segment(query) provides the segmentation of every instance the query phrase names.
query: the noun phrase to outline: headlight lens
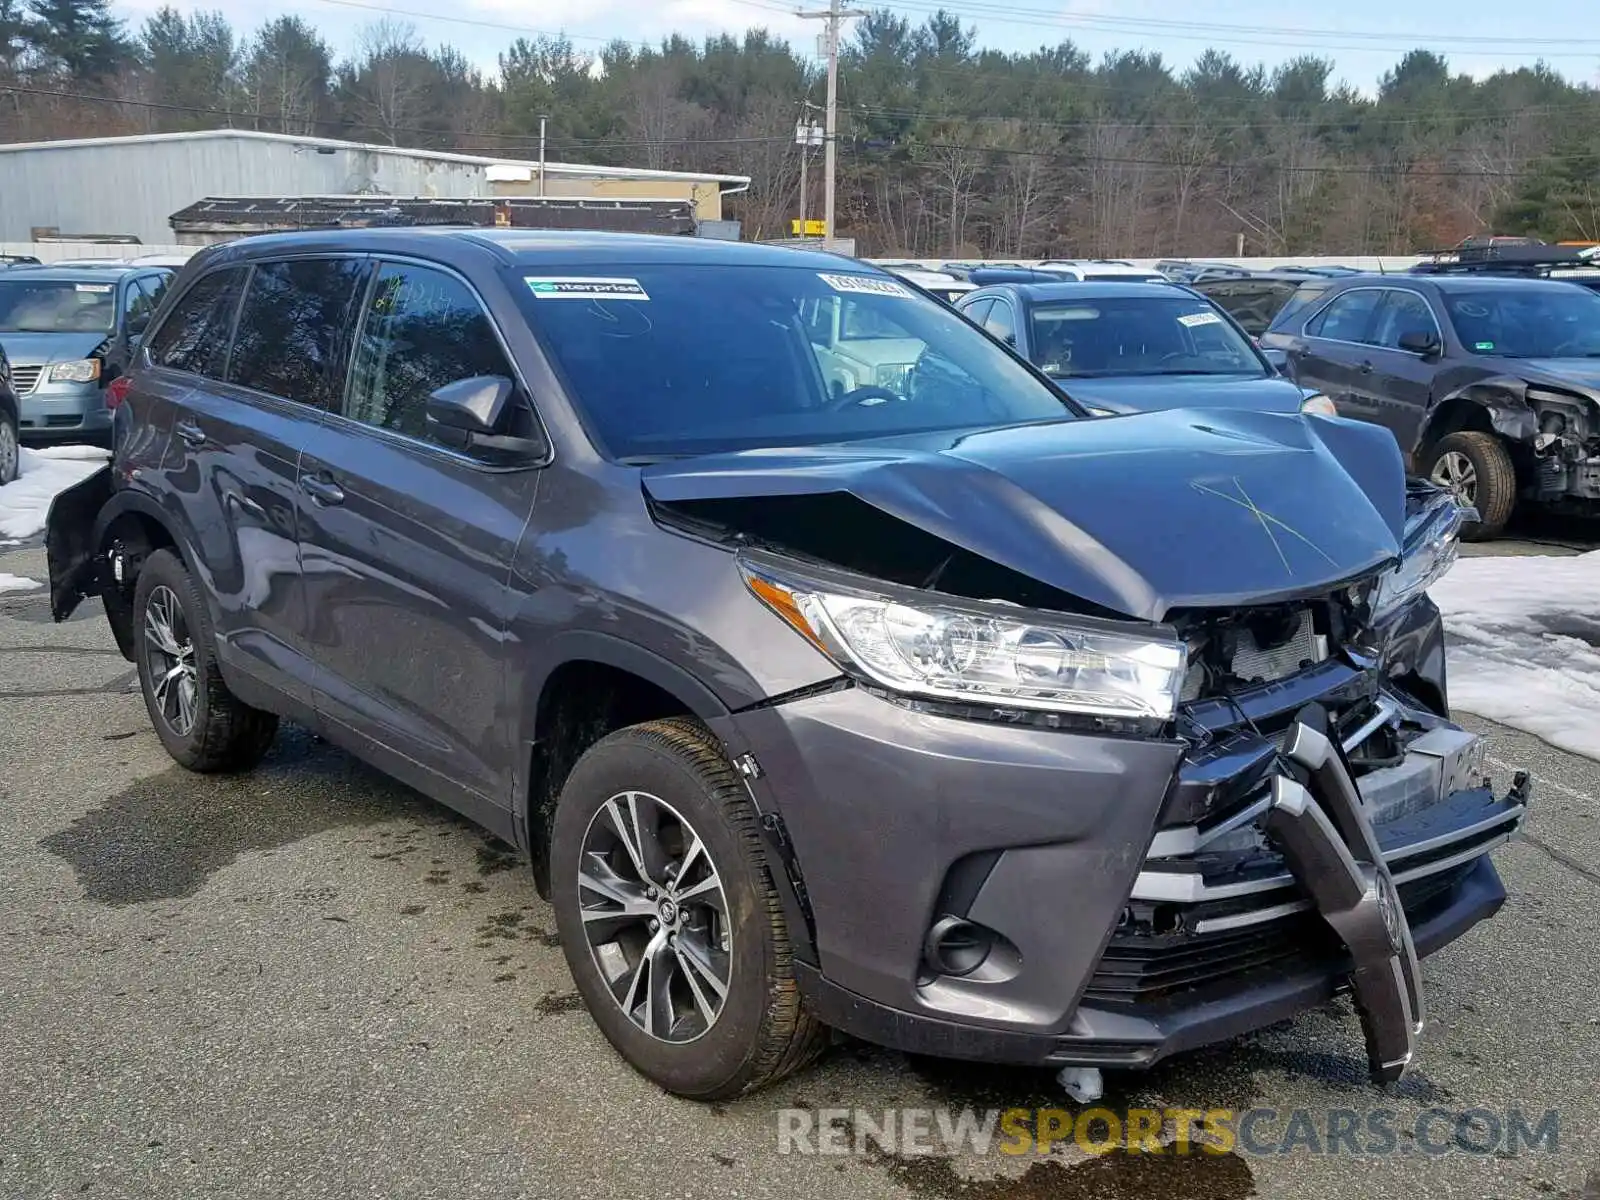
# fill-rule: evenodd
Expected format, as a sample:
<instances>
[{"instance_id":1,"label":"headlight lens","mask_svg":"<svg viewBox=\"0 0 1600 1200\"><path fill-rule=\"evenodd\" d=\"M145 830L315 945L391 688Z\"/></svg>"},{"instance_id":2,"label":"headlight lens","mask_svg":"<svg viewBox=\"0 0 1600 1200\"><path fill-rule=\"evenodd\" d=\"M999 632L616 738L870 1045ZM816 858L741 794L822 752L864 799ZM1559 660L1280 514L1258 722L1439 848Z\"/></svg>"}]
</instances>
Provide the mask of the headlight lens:
<instances>
[{"instance_id":1,"label":"headlight lens","mask_svg":"<svg viewBox=\"0 0 1600 1200\"><path fill-rule=\"evenodd\" d=\"M1332 399L1320 392L1304 398L1299 409L1302 413L1332 417L1338 415L1337 409Z\"/></svg>"},{"instance_id":2,"label":"headlight lens","mask_svg":"<svg viewBox=\"0 0 1600 1200\"><path fill-rule=\"evenodd\" d=\"M1419 521L1407 530L1406 551L1399 566L1381 576L1373 603L1373 620L1380 621L1424 593L1454 565L1459 553L1459 534L1464 522L1475 515L1471 511L1463 509L1451 499L1444 499L1422 514Z\"/></svg>"},{"instance_id":3,"label":"headlight lens","mask_svg":"<svg viewBox=\"0 0 1600 1200\"><path fill-rule=\"evenodd\" d=\"M50 368L49 379L53 382L69 382L84 383L93 382L99 379L101 364L97 358L57 363Z\"/></svg>"},{"instance_id":4,"label":"headlight lens","mask_svg":"<svg viewBox=\"0 0 1600 1200\"><path fill-rule=\"evenodd\" d=\"M1061 616L897 589L877 590L836 581L812 580L741 559L741 568L749 590L844 668L887 689L909 695L1005 707L1133 718L1169 718L1175 710L1184 675L1186 648L1173 632L1152 627L1131 629L1116 622Z\"/></svg>"}]
</instances>

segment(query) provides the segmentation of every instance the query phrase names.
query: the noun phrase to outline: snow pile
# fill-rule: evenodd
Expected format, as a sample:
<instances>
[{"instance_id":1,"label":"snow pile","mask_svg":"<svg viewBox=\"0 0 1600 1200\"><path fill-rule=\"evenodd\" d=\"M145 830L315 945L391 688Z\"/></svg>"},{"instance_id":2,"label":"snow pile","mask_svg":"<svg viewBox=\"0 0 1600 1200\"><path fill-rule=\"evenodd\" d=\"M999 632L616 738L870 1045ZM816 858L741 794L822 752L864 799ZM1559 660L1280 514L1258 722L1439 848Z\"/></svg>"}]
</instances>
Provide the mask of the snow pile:
<instances>
[{"instance_id":1,"label":"snow pile","mask_svg":"<svg viewBox=\"0 0 1600 1200\"><path fill-rule=\"evenodd\" d=\"M13 575L0 571L0 593L15 591L25 591L35 589L41 586L40 582L27 578Z\"/></svg>"},{"instance_id":2,"label":"snow pile","mask_svg":"<svg viewBox=\"0 0 1600 1200\"><path fill-rule=\"evenodd\" d=\"M1450 705L1531 733L1563 749L1600 760L1600 555L1599 551L1576 556L1480 557L1461 559L1429 593L1444 613L1447 630Z\"/></svg>"},{"instance_id":3,"label":"snow pile","mask_svg":"<svg viewBox=\"0 0 1600 1200\"><path fill-rule=\"evenodd\" d=\"M38 449L20 448L20 478L0 488L0 538L19 539L34 536L44 529L51 502L56 495L91 475L105 464L109 456L106 451L90 446L71 445Z\"/></svg>"}]
</instances>

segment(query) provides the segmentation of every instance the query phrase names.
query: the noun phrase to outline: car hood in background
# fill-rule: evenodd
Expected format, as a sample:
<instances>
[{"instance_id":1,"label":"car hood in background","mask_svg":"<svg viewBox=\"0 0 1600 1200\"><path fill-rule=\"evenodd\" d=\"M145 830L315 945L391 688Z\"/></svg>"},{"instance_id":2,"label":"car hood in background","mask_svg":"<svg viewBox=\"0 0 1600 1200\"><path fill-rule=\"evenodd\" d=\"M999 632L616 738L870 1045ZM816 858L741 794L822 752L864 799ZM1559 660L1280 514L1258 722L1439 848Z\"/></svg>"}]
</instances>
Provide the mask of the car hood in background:
<instances>
[{"instance_id":1,"label":"car hood in background","mask_svg":"<svg viewBox=\"0 0 1600 1200\"><path fill-rule=\"evenodd\" d=\"M1405 517L1404 470L1393 434L1374 424L1220 409L1167 411L1125 418L1029 424L979 432L916 436L823 446L749 451L660 462L642 469L646 492L660 503L845 493L963 549L1109 610L1158 621L1172 609L1268 603L1321 592L1374 571L1399 555Z\"/></svg>"},{"instance_id":2,"label":"car hood in background","mask_svg":"<svg viewBox=\"0 0 1600 1200\"><path fill-rule=\"evenodd\" d=\"M1507 366L1507 373L1514 374L1532 384L1582 388L1600 394L1600 359L1590 358L1571 359L1500 359Z\"/></svg>"},{"instance_id":3,"label":"car hood in background","mask_svg":"<svg viewBox=\"0 0 1600 1200\"><path fill-rule=\"evenodd\" d=\"M1306 393L1292 381L1284 377L1212 376L1124 376L1099 378L1071 377L1056 378L1056 383L1081 404L1119 414L1181 408L1231 407L1270 412L1297 413Z\"/></svg>"},{"instance_id":4,"label":"car hood in background","mask_svg":"<svg viewBox=\"0 0 1600 1200\"><path fill-rule=\"evenodd\" d=\"M45 365L57 362L80 360L89 357L111 334L103 332L17 333L0 331L0 342L13 366L30 365Z\"/></svg>"}]
</instances>

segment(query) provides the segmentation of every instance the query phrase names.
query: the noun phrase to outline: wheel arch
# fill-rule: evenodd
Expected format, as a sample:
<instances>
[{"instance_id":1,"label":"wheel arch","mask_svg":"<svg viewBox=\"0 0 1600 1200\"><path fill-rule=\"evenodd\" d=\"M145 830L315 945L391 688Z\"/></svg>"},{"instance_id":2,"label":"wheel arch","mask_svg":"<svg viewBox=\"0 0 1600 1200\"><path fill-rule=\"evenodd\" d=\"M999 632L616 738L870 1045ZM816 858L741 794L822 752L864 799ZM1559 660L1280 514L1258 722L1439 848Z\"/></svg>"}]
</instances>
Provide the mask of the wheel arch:
<instances>
[{"instance_id":1,"label":"wheel arch","mask_svg":"<svg viewBox=\"0 0 1600 1200\"><path fill-rule=\"evenodd\" d=\"M1449 392L1431 410L1419 436L1415 451L1419 460L1444 437L1456 432L1475 431L1493 434L1513 444L1530 443L1538 431L1536 414L1526 400L1526 385L1523 381L1509 378L1494 378L1471 383Z\"/></svg>"},{"instance_id":2,"label":"wheel arch","mask_svg":"<svg viewBox=\"0 0 1600 1200\"><path fill-rule=\"evenodd\" d=\"M96 582L113 634L124 657L133 661L133 599L140 569L145 559L162 548L174 551L193 575L194 565L186 540L175 535L170 518L153 498L140 491L124 490L113 494L97 516L93 536Z\"/></svg>"}]
</instances>

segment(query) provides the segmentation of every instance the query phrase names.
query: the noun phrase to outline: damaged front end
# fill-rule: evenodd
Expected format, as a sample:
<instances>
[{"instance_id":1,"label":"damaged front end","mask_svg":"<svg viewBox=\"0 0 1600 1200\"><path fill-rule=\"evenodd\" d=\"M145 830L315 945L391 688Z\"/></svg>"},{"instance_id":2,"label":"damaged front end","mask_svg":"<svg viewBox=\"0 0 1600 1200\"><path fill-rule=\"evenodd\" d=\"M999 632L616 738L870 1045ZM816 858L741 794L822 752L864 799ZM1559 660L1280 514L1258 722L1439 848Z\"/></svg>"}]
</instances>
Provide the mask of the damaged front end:
<instances>
[{"instance_id":1,"label":"damaged front end","mask_svg":"<svg viewBox=\"0 0 1600 1200\"><path fill-rule=\"evenodd\" d=\"M1524 773L1497 790L1485 772L1482 740L1449 722L1441 621L1425 591L1452 563L1464 514L1447 493L1420 482L1403 491L1400 468L1287 438L1271 451L1254 417L1210 416L1188 428L1230 440L1233 462L1197 457L1152 489L1179 503L1156 518L1117 507L1126 477L1096 474L1117 451L1079 457L1040 437L1020 466L989 445L964 446L952 456L1002 478L940 488L948 463L874 449L868 462L789 463L764 479L759 461L670 465L645 484L662 523L737 548L748 590L843 669L841 688L778 699L736 716L737 735L760 765L751 793L780 826L812 912L819 961L799 971L809 1001L822 1019L867 1039L917 1052L1068 1067L1135 1067L1273 1023L1348 989L1363 1019L1373 1080L1394 1080L1412 1061L1425 1018L1417 961L1497 911L1505 897L1487 853L1517 833L1529 799ZM1047 537L1058 547L1045 568L1024 569ZM1053 459L1069 483L1034 468Z\"/></svg>"}]
</instances>

